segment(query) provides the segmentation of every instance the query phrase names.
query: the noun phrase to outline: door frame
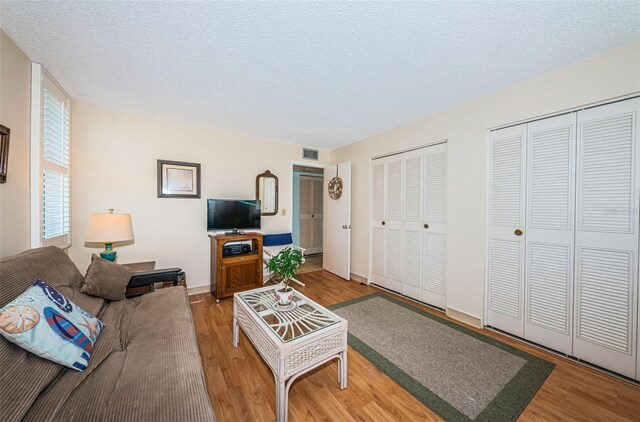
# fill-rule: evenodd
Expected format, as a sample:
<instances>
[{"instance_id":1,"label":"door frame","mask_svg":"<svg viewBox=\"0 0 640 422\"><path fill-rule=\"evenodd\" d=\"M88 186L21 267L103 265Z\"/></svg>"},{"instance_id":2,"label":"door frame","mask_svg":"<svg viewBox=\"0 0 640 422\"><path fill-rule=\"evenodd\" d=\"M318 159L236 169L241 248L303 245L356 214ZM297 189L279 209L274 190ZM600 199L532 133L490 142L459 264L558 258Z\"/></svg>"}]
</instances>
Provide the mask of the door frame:
<instances>
[{"instance_id":1,"label":"door frame","mask_svg":"<svg viewBox=\"0 0 640 422\"><path fill-rule=\"evenodd\" d=\"M300 166L317 168L322 169L328 167L328 164L318 163L312 163L304 161L296 160L291 160L289 166L289 174L288 176L290 189L291 193L288 205L289 207L288 211L289 213L289 232L293 232L293 203L294 199L293 184L293 180L294 166ZM323 240L323 250L324 248L324 238Z\"/></svg>"}]
</instances>

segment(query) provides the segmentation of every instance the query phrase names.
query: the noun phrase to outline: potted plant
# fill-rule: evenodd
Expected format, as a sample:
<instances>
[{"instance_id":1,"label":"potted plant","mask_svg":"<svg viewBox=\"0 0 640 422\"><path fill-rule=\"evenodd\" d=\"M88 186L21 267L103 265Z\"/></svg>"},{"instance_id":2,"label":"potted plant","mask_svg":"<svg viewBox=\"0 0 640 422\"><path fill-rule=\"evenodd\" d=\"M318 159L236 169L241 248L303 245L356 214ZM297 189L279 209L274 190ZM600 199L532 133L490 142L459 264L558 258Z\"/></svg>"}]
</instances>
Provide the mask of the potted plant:
<instances>
[{"instance_id":1,"label":"potted plant","mask_svg":"<svg viewBox=\"0 0 640 422\"><path fill-rule=\"evenodd\" d=\"M305 262L301 252L289 246L285 248L276 255L268 262L267 267L270 272L278 274L281 278L280 286L275 290L276 299L281 306L285 306L290 304L293 297L294 290L289 285L291 279L295 277L297 269Z\"/></svg>"}]
</instances>

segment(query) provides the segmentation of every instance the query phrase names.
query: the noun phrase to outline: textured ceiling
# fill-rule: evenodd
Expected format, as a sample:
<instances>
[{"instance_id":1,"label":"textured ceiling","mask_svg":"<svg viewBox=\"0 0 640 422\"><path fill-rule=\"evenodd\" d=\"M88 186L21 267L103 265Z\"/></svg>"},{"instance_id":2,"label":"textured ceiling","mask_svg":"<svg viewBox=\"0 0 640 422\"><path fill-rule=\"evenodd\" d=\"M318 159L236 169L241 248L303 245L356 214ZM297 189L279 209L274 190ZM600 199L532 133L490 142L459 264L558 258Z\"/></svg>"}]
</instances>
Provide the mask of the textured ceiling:
<instances>
[{"instance_id":1,"label":"textured ceiling","mask_svg":"<svg viewBox=\"0 0 640 422\"><path fill-rule=\"evenodd\" d=\"M533 2L516 1L468 2L172 2L0 1L0 25L32 60L42 63L74 98L134 113L324 148L346 144L401 125L469 99L546 72L640 38L640 0L625 1Z\"/></svg>"}]
</instances>

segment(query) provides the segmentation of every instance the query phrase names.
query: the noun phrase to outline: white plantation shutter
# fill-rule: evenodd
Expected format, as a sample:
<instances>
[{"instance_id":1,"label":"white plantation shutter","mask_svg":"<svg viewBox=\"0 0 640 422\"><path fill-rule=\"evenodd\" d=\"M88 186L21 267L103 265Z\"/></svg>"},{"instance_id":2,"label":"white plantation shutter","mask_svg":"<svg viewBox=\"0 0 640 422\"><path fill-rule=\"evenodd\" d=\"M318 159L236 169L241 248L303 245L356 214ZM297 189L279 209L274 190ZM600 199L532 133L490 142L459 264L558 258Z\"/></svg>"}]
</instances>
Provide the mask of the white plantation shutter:
<instances>
[{"instance_id":1,"label":"white plantation shutter","mask_svg":"<svg viewBox=\"0 0 640 422\"><path fill-rule=\"evenodd\" d=\"M32 126L32 197L34 207L32 219L33 230L32 243L33 247L55 245L63 248L70 246L71 209L70 180L70 99L42 69L40 65L34 64L33 68L32 121L40 123L39 127Z\"/></svg>"},{"instance_id":2,"label":"white plantation shutter","mask_svg":"<svg viewBox=\"0 0 640 422\"><path fill-rule=\"evenodd\" d=\"M46 240L69 234L70 217L69 206L69 175L63 174L45 169L43 173L43 239Z\"/></svg>"},{"instance_id":3,"label":"white plantation shutter","mask_svg":"<svg viewBox=\"0 0 640 422\"><path fill-rule=\"evenodd\" d=\"M59 90L53 90L45 86L43 96L43 140L42 144L43 154L43 160L60 166L65 168L69 168L69 144L70 136L69 123L70 117L68 103L66 97L60 98L60 94Z\"/></svg>"}]
</instances>

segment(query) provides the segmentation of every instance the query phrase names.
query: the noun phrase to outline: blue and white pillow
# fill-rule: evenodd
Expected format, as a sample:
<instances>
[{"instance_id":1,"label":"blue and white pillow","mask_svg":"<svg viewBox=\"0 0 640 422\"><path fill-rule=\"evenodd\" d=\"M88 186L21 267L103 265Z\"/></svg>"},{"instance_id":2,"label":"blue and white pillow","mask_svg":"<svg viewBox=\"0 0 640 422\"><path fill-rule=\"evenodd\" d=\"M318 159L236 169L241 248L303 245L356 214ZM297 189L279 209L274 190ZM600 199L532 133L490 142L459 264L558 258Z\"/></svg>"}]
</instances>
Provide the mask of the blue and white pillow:
<instances>
[{"instance_id":1,"label":"blue and white pillow","mask_svg":"<svg viewBox=\"0 0 640 422\"><path fill-rule=\"evenodd\" d=\"M101 321L80 308L42 280L38 280L19 296L0 310L0 332L6 339L39 356L79 371L83 371L88 366L93 347L104 325Z\"/></svg>"}]
</instances>

